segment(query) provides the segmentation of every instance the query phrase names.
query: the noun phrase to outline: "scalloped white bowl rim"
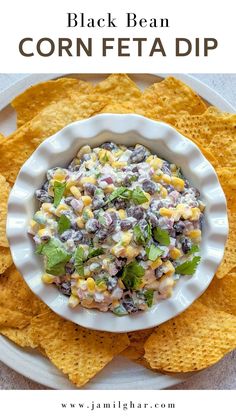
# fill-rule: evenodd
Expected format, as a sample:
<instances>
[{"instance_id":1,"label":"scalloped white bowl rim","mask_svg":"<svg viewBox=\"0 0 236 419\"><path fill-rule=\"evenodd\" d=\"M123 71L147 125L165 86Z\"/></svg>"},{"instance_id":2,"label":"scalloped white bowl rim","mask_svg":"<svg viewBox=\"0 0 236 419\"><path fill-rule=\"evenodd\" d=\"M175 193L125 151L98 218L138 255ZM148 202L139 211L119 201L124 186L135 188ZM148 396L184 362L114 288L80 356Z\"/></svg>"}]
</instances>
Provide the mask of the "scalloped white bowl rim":
<instances>
[{"instance_id":1,"label":"scalloped white bowl rim","mask_svg":"<svg viewBox=\"0 0 236 419\"><path fill-rule=\"evenodd\" d=\"M85 120L74 122L44 141L35 151L22 167L10 194L8 205L7 234L14 263L33 292L49 306L54 312L71 321L85 327L98 330L114 332L125 332L138 330L156 326L174 317L189 307L208 287L223 257L225 244L228 233L228 224L226 200L217 176L212 166L206 159L196 145L169 125L151 120L142 116L130 114L101 114ZM29 221L38 206L34 197L35 190L41 186L45 178L46 173L49 168L57 166L66 166L72 159L81 146L88 144L93 147L110 140L119 144L132 145L140 143L148 147L151 151L181 167L186 178L199 189L202 199L206 203L206 207L201 248L201 261L194 275L190 277L182 277L177 281L172 297L159 303L146 312L142 312L128 316L118 317L109 311L105 313L80 307L72 309L68 305L68 298L60 293L56 287L44 284L41 280L43 269L42 258L34 253L34 243L27 231Z\"/></svg>"}]
</instances>

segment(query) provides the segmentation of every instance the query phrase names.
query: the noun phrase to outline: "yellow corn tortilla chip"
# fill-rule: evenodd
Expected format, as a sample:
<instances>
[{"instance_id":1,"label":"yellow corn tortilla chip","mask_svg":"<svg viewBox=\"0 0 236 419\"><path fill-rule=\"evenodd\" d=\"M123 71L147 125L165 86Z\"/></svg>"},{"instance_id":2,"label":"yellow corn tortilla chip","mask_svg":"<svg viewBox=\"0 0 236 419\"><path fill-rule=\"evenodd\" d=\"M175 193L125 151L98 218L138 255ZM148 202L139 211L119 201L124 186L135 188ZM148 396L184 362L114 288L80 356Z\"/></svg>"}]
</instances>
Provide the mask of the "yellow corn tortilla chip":
<instances>
[{"instance_id":1,"label":"yellow corn tortilla chip","mask_svg":"<svg viewBox=\"0 0 236 419\"><path fill-rule=\"evenodd\" d=\"M141 90L138 87L126 74L110 74L107 78L96 85L94 89L94 93L101 97L108 99L117 103L121 103L128 101L134 101L140 98L142 94Z\"/></svg>"},{"instance_id":2,"label":"yellow corn tortilla chip","mask_svg":"<svg viewBox=\"0 0 236 419\"><path fill-rule=\"evenodd\" d=\"M32 337L34 342L39 344L45 351L48 357L63 373L67 374L72 382L79 387L85 384L111 361L113 357L121 352L129 345L129 340L126 334L119 334L102 332L86 329L64 319L52 312L34 318L31 323L32 329Z\"/></svg>"},{"instance_id":3,"label":"yellow corn tortilla chip","mask_svg":"<svg viewBox=\"0 0 236 419\"><path fill-rule=\"evenodd\" d=\"M228 208L233 212L236 212L236 167L218 167L216 171L225 194L227 201Z\"/></svg>"},{"instance_id":4,"label":"yellow corn tortilla chip","mask_svg":"<svg viewBox=\"0 0 236 419\"><path fill-rule=\"evenodd\" d=\"M223 278L218 278L215 276L210 285L204 294L200 297L199 301L208 307L218 310L223 311L229 314L236 316L236 272L225 275Z\"/></svg>"},{"instance_id":5,"label":"yellow corn tortilla chip","mask_svg":"<svg viewBox=\"0 0 236 419\"><path fill-rule=\"evenodd\" d=\"M47 106L54 104L63 99L90 93L94 87L89 83L78 79L70 78L61 78L56 80L52 80L34 85L15 98L12 102L12 106L13 106L17 113L17 126L19 127L26 123L32 119L42 110Z\"/></svg>"},{"instance_id":6,"label":"yellow corn tortilla chip","mask_svg":"<svg viewBox=\"0 0 236 419\"><path fill-rule=\"evenodd\" d=\"M120 114L137 113L136 110L136 108L134 102L130 102L126 101L128 102L119 103L113 102L109 103L102 109L100 113L109 113Z\"/></svg>"},{"instance_id":7,"label":"yellow corn tortilla chip","mask_svg":"<svg viewBox=\"0 0 236 419\"><path fill-rule=\"evenodd\" d=\"M223 261L222 262L219 267L216 273L217 278L222 278L232 270L236 267L236 250L235 243L236 221L236 213L232 213L231 211L228 211L229 225L229 235L227 240L226 243Z\"/></svg>"},{"instance_id":8,"label":"yellow corn tortilla chip","mask_svg":"<svg viewBox=\"0 0 236 419\"><path fill-rule=\"evenodd\" d=\"M0 135L0 144L5 138L5 137L1 132Z\"/></svg>"},{"instance_id":9,"label":"yellow corn tortilla chip","mask_svg":"<svg viewBox=\"0 0 236 419\"><path fill-rule=\"evenodd\" d=\"M236 167L236 115L216 113L208 110L203 115L191 115L185 114L179 117L174 124L177 129L184 135L194 141L197 141L216 156L219 166L226 167Z\"/></svg>"},{"instance_id":10,"label":"yellow corn tortilla chip","mask_svg":"<svg viewBox=\"0 0 236 419\"><path fill-rule=\"evenodd\" d=\"M11 189L9 184L6 180L5 177L0 174L0 192L1 190L0 199L0 246L7 247L9 246L8 241L6 235L6 227L7 211L7 207L9 194Z\"/></svg>"},{"instance_id":11,"label":"yellow corn tortilla chip","mask_svg":"<svg viewBox=\"0 0 236 419\"><path fill-rule=\"evenodd\" d=\"M180 315L159 326L155 331L148 339L145 345L145 358L153 369L161 370L167 372L175 372L173 373L196 371L206 368L220 360L225 354L233 350L236 346L236 317L224 312L215 310L205 306L199 302L195 302L191 307Z\"/></svg>"},{"instance_id":12,"label":"yellow corn tortilla chip","mask_svg":"<svg viewBox=\"0 0 236 419\"><path fill-rule=\"evenodd\" d=\"M1 306L13 311L22 314L29 316L30 318L42 312L42 307L46 307L32 292L20 274L16 269L13 264L9 269L4 272L0 277L0 300Z\"/></svg>"},{"instance_id":13,"label":"yellow corn tortilla chip","mask_svg":"<svg viewBox=\"0 0 236 419\"><path fill-rule=\"evenodd\" d=\"M0 328L3 327L8 327L17 328L21 329L25 327L30 323L31 317L31 316L21 312L17 310L13 310L6 307L2 305L2 302L0 305Z\"/></svg>"},{"instance_id":14,"label":"yellow corn tortilla chip","mask_svg":"<svg viewBox=\"0 0 236 419\"><path fill-rule=\"evenodd\" d=\"M173 77L168 77L160 82L154 84L145 89L138 105L139 113L144 113L152 119L159 120L174 124L181 114L194 115L202 114L207 108L206 104L203 101L192 89L181 81Z\"/></svg>"},{"instance_id":15,"label":"yellow corn tortilla chip","mask_svg":"<svg viewBox=\"0 0 236 419\"><path fill-rule=\"evenodd\" d=\"M13 263L10 251L10 249L5 247L0 247L0 274L3 274L12 264ZM0 280L1 282L1 278Z\"/></svg>"},{"instance_id":16,"label":"yellow corn tortilla chip","mask_svg":"<svg viewBox=\"0 0 236 419\"><path fill-rule=\"evenodd\" d=\"M23 164L30 156L37 147L45 138L49 137L67 125L75 121L89 117L100 111L105 106L107 102L92 95L82 95L75 100L69 99L62 100L43 109L35 118L24 125L8 137L6 142L5 140L3 144L0 143L1 166L1 172L9 182L14 182L19 170Z\"/></svg>"},{"instance_id":17,"label":"yellow corn tortilla chip","mask_svg":"<svg viewBox=\"0 0 236 419\"><path fill-rule=\"evenodd\" d=\"M127 333L128 337L130 341L130 344L121 354L129 358L130 360L135 361L142 361L142 359L144 355L144 345L147 339L152 333L155 330L153 328L132 332Z\"/></svg>"},{"instance_id":18,"label":"yellow corn tortilla chip","mask_svg":"<svg viewBox=\"0 0 236 419\"><path fill-rule=\"evenodd\" d=\"M16 328L4 327L0 328L0 333L12 341L16 344L22 347L26 347L35 348L38 346L32 341L31 337L31 333L30 331L31 327L32 326L28 325L27 326L21 329Z\"/></svg>"}]
</instances>

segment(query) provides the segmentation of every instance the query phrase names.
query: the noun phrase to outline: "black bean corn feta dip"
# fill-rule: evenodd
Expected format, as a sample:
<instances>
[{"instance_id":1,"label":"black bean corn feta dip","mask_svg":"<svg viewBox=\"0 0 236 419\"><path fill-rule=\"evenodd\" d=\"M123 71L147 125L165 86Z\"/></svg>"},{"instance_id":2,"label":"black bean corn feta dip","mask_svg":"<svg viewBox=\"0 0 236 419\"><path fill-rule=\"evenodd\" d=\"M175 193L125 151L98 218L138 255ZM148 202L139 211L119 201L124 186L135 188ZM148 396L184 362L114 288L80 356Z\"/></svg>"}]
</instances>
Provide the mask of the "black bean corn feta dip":
<instances>
[{"instance_id":1,"label":"black bean corn feta dip","mask_svg":"<svg viewBox=\"0 0 236 419\"><path fill-rule=\"evenodd\" d=\"M197 189L191 186L176 166L152 154L147 148L138 144L134 147L118 146L110 141L92 149L88 146L83 146L66 169L58 167L48 170L47 179L41 189L36 191L36 196L40 203L40 208L35 214L28 229L36 244L36 252L44 256L45 264L45 273L41 279L46 283L55 284L61 292L69 297L69 306L74 307L80 304L87 308L95 308L105 312L109 310L118 315L124 315L147 309L161 300L171 296L174 285L181 275L193 275L200 260L199 251L204 207Z\"/></svg>"}]
</instances>

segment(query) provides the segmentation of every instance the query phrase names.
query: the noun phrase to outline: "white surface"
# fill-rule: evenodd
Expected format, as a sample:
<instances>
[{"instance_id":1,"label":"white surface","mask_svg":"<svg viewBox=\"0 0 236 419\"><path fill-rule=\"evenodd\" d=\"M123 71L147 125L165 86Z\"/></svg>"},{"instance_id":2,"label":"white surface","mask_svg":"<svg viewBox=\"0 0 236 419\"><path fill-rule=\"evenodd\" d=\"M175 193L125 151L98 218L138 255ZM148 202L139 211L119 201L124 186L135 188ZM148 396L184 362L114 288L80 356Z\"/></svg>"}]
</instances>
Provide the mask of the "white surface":
<instances>
[{"instance_id":1,"label":"white surface","mask_svg":"<svg viewBox=\"0 0 236 419\"><path fill-rule=\"evenodd\" d=\"M175 389L231 389L236 388L236 366L234 353L230 354L214 366L194 375L185 382L174 386ZM236 103L234 94L236 90L236 75L216 75L198 74L197 77L202 80L220 93L231 102L232 105L236 106ZM0 362L0 388L5 389L18 389L22 388L29 389L43 389L44 387L25 378L9 368ZM19 74L9 74L5 75L0 75L0 90L2 91L16 81L25 77L25 75ZM149 387L147 380L141 381L139 386L138 379L132 388L138 388L148 389ZM9 110L6 110L0 114L0 130L2 130L1 123L1 114L2 116L2 120L9 118ZM18 353L19 360L22 354ZM152 388L155 388L153 384L151 384ZM6 350L10 350L8 346ZM101 373L103 374L107 368ZM28 361L30 364L30 359Z\"/></svg>"},{"instance_id":2,"label":"white surface","mask_svg":"<svg viewBox=\"0 0 236 419\"><path fill-rule=\"evenodd\" d=\"M224 247L228 232L228 225L225 196L213 168L194 143L180 134L176 130L164 123L156 122L138 115L124 115L104 114L71 124L42 143L25 163L21 169L10 195L8 206L7 233L13 259L16 266L33 292L37 295L54 311L67 319L84 327L113 332L125 332L154 327L168 320L183 311L201 295L210 283L224 254ZM45 285L41 279L44 272L42 257L35 254L35 243L27 232L29 224L37 208L37 202L35 198L35 190L40 188L45 180L45 176L48 170L53 167L66 167L76 155L80 147L88 144L94 148L112 137L114 142L128 146L142 144L150 149L154 153L168 161L175 163L181 168L185 177L200 191L201 197L206 206L204 217L204 226L201 247L201 261L195 273L191 278L183 276L177 281L172 297L161 301L145 312L119 317L110 312L106 313L79 307L73 309L68 306L68 298L55 287Z\"/></svg>"}]
</instances>

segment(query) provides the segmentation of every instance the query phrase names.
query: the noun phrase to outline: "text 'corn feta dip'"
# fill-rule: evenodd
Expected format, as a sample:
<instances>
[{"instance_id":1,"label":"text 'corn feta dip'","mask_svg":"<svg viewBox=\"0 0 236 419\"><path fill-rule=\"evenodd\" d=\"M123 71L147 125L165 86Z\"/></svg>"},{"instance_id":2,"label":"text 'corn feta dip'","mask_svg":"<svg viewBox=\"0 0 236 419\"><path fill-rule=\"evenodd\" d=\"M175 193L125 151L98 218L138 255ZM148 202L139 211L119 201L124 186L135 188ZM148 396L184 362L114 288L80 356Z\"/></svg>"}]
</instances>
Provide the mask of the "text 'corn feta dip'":
<instances>
[{"instance_id":1,"label":"text 'corn feta dip'","mask_svg":"<svg viewBox=\"0 0 236 419\"><path fill-rule=\"evenodd\" d=\"M93 149L88 146L83 146L66 169L58 167L48 170L47 179L41 189L36 191L36 196L41 205L30 223L29 231L33 236L36 246L36 252L43 255L45 260L45 273L41 279L48 284L54 283L61 292L69 297L69 306L74 307L80 304L87 308L96 308L102 311L110 310L117 315L124 315L147 309L160 300L170 297L175 283L181 275L193 275L200 260L199 252L204 206L199 197L199 192L184 179L178 167L152 154L143 146L127 147L108 142Z\"/></svg>"}]
</instances>

